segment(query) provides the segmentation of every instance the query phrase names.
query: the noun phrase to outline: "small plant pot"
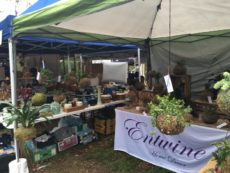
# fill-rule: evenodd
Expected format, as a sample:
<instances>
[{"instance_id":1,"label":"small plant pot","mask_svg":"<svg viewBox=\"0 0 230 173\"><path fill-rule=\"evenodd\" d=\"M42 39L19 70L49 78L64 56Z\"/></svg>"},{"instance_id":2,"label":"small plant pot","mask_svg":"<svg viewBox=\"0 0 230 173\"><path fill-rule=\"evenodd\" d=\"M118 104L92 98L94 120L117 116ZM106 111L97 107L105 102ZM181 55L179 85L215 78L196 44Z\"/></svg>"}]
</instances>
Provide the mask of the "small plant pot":
<instances>
[{"instance_id":1,"label":"small plant pot","mask_svg":"<svg viewBox=\"0 0 230 173\"><path fill-rule=\"evenodd\" d=\"M16 139L23 141L24 141L34 138L36 135L36 128L32 127L28 128L20 127L21 128L17 128L14 133Z\"/></svg>"},{"instance_id":2,"label":"small plant pot","mask_svg":"<svg viewBox=\"0 0 230 173\"><path fill-rule=\"evenodd\" d=\"M60 103L65 99L65 95L63 94L59 94L57 95L53 95L53 100L58 103Z\"/></svg>"},{"instance_id":3,"label":"small plant pot","mask_svg":"<svg viewBox=\"0 0 230 173\"><path fill-rule=\"evenodd\" d=\"M156 122L156 126L160 131L162 133L168 135L176 135L182 133L185 127L185 124L183 127L183 125L178 123L176 116L166 115L161 115L157 116ZM182 116L182 121L184 121L185 123L185 121Z\"/></svg>"}]
</instances>

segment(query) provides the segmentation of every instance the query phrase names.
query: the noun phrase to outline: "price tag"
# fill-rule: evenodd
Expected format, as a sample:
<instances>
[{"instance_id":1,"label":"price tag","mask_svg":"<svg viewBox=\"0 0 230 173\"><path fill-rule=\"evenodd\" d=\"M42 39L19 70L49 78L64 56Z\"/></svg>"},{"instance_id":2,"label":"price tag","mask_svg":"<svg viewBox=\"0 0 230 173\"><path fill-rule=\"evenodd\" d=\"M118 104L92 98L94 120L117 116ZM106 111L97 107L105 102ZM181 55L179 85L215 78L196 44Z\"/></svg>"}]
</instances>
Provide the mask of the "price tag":
<instances>
[{"instance_id":1,"label":"price tag","mask_svg":"<svg viewBox=\"0 0 230 173\"><path fill-rule=\"evenodd\" d=\"M36 80L37 79L39 82L40 78L40 72L37 72Z\"/></svg>"},{"instance_id":2,"label":"price tag","mask_svg":"<svg viewBox=\"0 0 230 173\"><path fill-rule=\"evenodd\" d=\"M167 92L170 93L174 91L171 79L169 74L165 76L164 77L165 83L167 88Z\"/></svg>"}]
</instances>

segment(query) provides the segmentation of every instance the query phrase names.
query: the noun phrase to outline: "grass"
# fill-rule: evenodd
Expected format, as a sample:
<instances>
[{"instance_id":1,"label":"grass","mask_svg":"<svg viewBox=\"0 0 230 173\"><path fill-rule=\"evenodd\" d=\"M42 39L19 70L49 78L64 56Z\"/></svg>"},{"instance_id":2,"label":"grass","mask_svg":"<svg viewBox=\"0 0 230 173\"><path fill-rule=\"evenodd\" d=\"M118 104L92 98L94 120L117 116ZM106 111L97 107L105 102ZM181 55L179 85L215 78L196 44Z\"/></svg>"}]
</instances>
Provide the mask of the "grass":
<instances>
[{"instance_id":1,"label":"grass","mask_svg":"<svg viewBox=\"0 0 230 173\"><path fill-rule=\"evenodd\" d=\"M35 171L30 171L33 173L76 173L172 173L172 172L162 168L153 165L136 158L127 154L123 152L118 151L114 151L113 146L113 135L108 137L102 138L98 141L93 142L86 145L78 145L67 150L62 152L58 153L58 155L46 161L42 162L43 165L50 165L42 169ZM40 167L42 164L38 164L33 166L33 168Z\"/></svg>"}]
</instances>

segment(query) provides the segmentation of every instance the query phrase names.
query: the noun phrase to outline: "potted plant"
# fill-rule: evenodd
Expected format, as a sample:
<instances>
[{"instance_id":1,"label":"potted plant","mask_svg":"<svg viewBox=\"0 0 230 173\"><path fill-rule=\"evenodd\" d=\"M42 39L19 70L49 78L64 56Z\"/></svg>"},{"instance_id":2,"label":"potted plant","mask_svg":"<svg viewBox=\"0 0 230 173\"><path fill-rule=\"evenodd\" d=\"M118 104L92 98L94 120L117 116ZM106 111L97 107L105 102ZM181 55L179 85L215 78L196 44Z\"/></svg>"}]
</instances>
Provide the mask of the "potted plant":
<instances>
[{"instance_id":1,"label":"potted plant","mask_svg":"<svg viewBox=\"0 0 230 173\"><path fill-rule=\"evenodd\" d=\"M216 168L216 172L219 173L228 173L230 169L230 143L229 139L226 139L222 142L218 142L220 143L215 144L218 149L213 153L214 159L215 159L217 163Z\"/></svg>"},{"instance_id":2,"label":"potted plant","mask_svg":"<svg viewBox=\"0 0 230 173\"><path fill-rule=\"evenodd\" d=\"M62 103L60 102L64 101L65 97L64 93L62 91L58 90L57 90L55 91L54 92L53 97L53 101L57 102L58 103Z\"/></svg>"},{"instance_id":3,"label":"potted plant","mask_svg":"<svg viewBox=\"0 0 230 173\"><path fill-rule=\"evenodd\" d=\"M16 138L22 141L24 141L30 139L31 139L36 136L36 130L34 126L35 125L35 121L38 117L39 113L39 111L45 107L46 106L44 106L33 108L31 102L24 102L22 108L17 107L7 103L7 108L6 106L7 112L7 116L4 117L4 122L6 122L7 126L8 126L14 122L16 121L19 125L19 128L16 129L14 134Z\"/></svg>"},{"instance_id":4,"label":"potted plant","mask_svg":"<svg viewBox=\"0 0 230 173\"><path fill-rule=\"evenodd\" d=\"M219 109L220 109L220 111L226 114L230 114L230 73L228 72L224 72L223 75L224 78L216 83L214 84L214 88L216 89L220 89L218 94L217 97L216 101Z\"/></svg>"},{"instance_id":5,"label":"potted plant","mask_svg":"<svg viewBox=\"0 0 230 173\"><path fill-rule=\"evenodd\" d=\"M153 104L151 101L148 105L149 107L150 114L152 117L152 121L153 127L157 127L161 132L161 133L169 135L175 135L181 133L184 129L184 128L190 123L186 122L184 115L190 113L192 109L188 106L186 107L183 100L172 98L168 95L164 96L157 96L157 98L158 104Z\"/></svg>"},{"instance_id":6,"label":"potted plant","mask_svg":"<svg viewBox=\"0 0 230 173\"><path fill-rule=\"evenodd\" d=\"M219 117L219 116L216 111L216 108L211 106L207 106L204 110L205 111L201 113L201 119L202 119L204 123L212 124L216 123Z\"/></svg>"},{"instance_id":7,"label":"potted plant","mask_svg":"<svg viewBox=\"0 0 230 173\"><path fill-rule=\"evenodd\" d=\"M173 73L176 75L186 75L187 71L186 67L184 65L184 61L178 61L173 69Z\"/></svg>"}]
</instances>

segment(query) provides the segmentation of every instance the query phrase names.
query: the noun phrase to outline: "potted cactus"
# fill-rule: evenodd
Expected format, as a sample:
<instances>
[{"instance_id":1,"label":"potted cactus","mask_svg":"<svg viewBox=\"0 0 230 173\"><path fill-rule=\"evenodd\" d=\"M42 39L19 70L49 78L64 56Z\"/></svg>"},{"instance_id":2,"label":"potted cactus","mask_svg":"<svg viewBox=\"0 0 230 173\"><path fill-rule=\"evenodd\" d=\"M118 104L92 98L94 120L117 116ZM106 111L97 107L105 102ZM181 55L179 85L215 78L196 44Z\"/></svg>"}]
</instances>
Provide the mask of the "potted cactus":
<instances>
[{"instance_id":1,"label":"potted cactus","mask_svg":"<svg viewBox=\"0 0 230 173\"><path fill-rule=\"evenodd\" d=\"M160 131L161 133L169 135L175 135L181 133L184 129L184 128L190 123L186 122L184 115L185 115L191 112L191 108L188 106L186 107L183 100L172 98L168 95L164 96L157 96L157 98L158 104L153 104L152 102L148 104L150 112L150 114L152 117L152 121L153 127L157 127Z\"/></svg>"},{"instance_id":2,"label":"potted cactus","mask_svg":"<svg viewBox=\"0 0 230 173\"><path fill-rule=\"evenodd\" d=\"M215 83L214 87L215 89L219 89L219 93L218 93L216 101L219 109L220 111L228 115L230 114L230 73L228 72L224 72L223 75L223 79L219 81L216 83Z\"/></svg>"}]
</instances>

